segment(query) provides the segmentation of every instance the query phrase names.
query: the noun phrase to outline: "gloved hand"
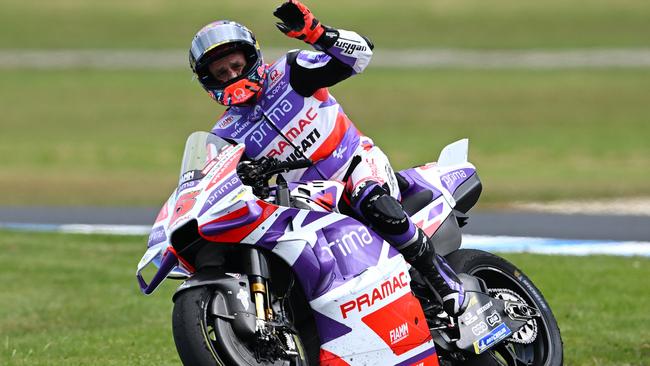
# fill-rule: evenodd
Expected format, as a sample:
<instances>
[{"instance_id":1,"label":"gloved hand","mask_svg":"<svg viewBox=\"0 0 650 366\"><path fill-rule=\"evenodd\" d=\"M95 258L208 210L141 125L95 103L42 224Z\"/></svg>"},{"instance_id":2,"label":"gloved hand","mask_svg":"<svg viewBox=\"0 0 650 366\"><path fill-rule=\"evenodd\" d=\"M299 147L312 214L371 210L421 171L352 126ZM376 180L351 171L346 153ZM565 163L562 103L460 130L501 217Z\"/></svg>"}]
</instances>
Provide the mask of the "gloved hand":
<instances>
[{"instance_id":1,"label":"gloved hand","mask_svg":"<svg viewBox=\"0 0 650 366\"><path fill-rule=\"evenodd\" d=\"M306 6L297 0L289 0L281 5L274 11L273 15L283 21L276 23L277 28L288 36L302 40L310 44L314 44L321 36L324 33L325 29Z\"/></svg>"},{"instance_id":2,"label":"gloved hand","mask_svg":"<svg viewBox=\"0 0 650 366\"><path fill-rule=\"evenodd\" d=\"M243 184L247 185L253 188L253 194L260 198L264 199L269 196L268 173L278 164L278 160L274 158L263 158L256 161L242 161L238 164L237 171Z\"/></svg>"},{"instance_id":3,"label":"gloved hand","mask_svg":"<svg viewBox=\"0 0 650 366\"><path fill-rule=\"evenodd\" d=\"M241 161L236 168L241 180L244 184L254 186L266 183L266 174L279 162L274 158L264 158L254 161Z\"/></svg>"}]
</instances>

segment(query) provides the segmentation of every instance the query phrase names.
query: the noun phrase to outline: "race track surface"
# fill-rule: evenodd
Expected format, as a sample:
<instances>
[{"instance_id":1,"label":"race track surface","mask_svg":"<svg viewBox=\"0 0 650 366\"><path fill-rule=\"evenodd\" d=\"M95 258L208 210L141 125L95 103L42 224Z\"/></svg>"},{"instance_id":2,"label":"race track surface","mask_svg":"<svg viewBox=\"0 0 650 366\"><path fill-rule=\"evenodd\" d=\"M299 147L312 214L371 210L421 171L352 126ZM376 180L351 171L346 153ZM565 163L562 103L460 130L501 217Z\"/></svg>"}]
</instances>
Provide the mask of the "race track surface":
<instances>
[{"instance_id":1,"label":"race track surface","mask_svg":"<svg viewBox=\"0 0 650 366\"><path fill-rule=\"evenodd\" d=\"M650 241L650 216L569 215L527 212L471 211L468 225L463 229L464 233L474 235L543 237L548 238L591 240L640 241ZM152 225L158 212L158 208L111 208L89 207L0 207L0 224L91 224L114 225Z\"/></svg>"}]
</instances>

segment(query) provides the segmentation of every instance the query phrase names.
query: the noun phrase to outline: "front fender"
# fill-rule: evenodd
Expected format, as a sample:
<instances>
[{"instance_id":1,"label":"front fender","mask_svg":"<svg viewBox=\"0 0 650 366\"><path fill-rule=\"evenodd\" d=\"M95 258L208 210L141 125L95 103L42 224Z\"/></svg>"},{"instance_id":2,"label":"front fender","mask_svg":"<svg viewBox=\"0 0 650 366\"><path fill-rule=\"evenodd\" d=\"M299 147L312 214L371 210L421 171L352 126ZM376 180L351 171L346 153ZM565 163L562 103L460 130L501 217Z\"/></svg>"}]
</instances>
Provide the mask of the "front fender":
<instances>
[{"instance_id":1,"label":"front fender","mask_svg":"<svg viewBox=\"0 0 650 366\"><path fill-rule=\"evenodd\" d=\"M218 318L230 322L234 332L242 339L249 339L255 334L256 326L256 321L255 306L251 299L249 281L247 275L243 274L233 273L226 274L214 271L203 271L196 274L181 284L177 289L172 298L173 302L184 292L190 289L200 287L208 287L214 289L214 294L209 311Z\"/></svg>"}]
</instances>

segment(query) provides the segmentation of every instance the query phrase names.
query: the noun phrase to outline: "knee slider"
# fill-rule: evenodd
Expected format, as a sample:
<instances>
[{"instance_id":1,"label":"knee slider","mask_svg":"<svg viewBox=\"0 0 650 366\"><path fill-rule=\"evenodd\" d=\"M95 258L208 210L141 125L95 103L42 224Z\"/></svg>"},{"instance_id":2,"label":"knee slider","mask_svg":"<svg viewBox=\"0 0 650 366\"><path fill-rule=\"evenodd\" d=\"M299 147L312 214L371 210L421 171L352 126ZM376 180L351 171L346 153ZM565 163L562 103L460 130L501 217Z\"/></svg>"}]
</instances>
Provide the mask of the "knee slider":
<instances>
[{"instance_id":1,"label":"knee slider","mask_svg":"<svg viewBox=\"0 0 650 366\"><path fill-rule=\"evenodd\" d=\"M372 190L360 201L360 210L363 217L372 227L382 232L389 234L400 234L408 230L409 221L400 203L395 198L391 196L380 185L374 185L368 188Z\"/></svg>"}]
</instances>

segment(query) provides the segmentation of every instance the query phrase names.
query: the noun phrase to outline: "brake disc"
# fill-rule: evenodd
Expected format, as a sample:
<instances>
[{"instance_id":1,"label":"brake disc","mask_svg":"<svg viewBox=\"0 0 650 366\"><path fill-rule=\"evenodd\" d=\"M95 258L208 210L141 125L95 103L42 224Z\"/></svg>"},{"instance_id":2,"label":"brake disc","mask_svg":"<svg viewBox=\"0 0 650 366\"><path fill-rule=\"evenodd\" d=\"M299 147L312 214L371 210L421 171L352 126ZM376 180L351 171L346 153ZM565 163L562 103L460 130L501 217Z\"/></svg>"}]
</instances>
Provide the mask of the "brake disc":
<instances>
[{"instance_id":1,"label":"brake disc","mask_svg":"<svg viewBox=\"0 0 650 366\"><path fill-rule=\"evenodd\" d=\"M514 343L525 344L530 344L536 339L538 331L537 323L535 319L529 319L524 326L520 328L517 332L513 333L509 340ZM531 306L518 294L510 289L500 288L498 289L488 289L489 295L497 299L506 301L522 303Z\"/></svg>"}]
</instances>

